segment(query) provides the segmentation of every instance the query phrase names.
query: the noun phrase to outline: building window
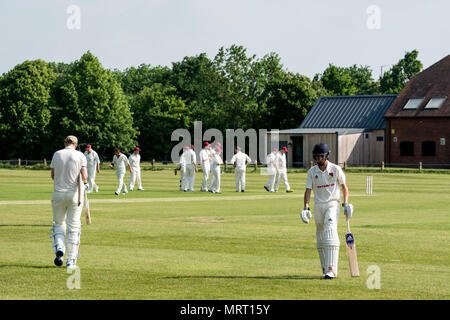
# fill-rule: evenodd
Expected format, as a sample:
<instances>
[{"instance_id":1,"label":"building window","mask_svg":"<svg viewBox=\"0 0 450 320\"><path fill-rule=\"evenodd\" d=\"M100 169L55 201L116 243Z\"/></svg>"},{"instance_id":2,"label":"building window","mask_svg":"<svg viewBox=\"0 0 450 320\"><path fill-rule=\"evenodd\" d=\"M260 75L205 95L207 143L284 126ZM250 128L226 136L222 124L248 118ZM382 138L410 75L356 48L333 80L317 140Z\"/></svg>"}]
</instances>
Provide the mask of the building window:
<instances>
[{"instance_id":1,"label":"building window","mask_svg":"<svg viewBox=\"0 0 450 320\"><path fill-rule=\"evenodd\" d=\"M429 100L429 101L425 107L424 109L439 109L443 103L446 99L446 97L433 97L433 98Z\"/></svg>"},{"instance_id":2,"label":"building window","mask_svg":"<svg viewBox=\"0 0 450 320\"><path fill-rule=\"evenodd\" d=\"M400 155L403 156L413 156L414 154L414 142L408 141L404 141L400 143Z\"/></svg>"},{"instance_id":3,"label":"building window","mask_svg":"<svg viewBox=\"0 0 450 320\"><path fill-rule=\"evenodd\" d=\"M445 138L440 138L440 145L443 146L446 144Z\"/></svg>"},{"instance_id":4,"label":"building window","mask_svg":"<svg viewBox=\"0 0 450 320\"><path fill-rule=\"evenodd\" d=\"M423 97L419 98L412 98L408 100L408 101L403 108L403 110L414 110L418 108L421 104L424 99Z\"/></svg>"},{"instance_id":5,"label":"building window","mask_svg":"<svg viewBox=\"0 0 450 320\"><path fill-rule=\"evenodd\" d=\"M433 141L423 141L422 144L422 156L435 156L436 154L436 143Z\"/></svg>"},{"instance_id":6,"label":"building window","mask_svg":"<svg viewBox=\"0 0 450 320\"><path fill-rule=\"evenodd\" d=\"M376 139L377 142L381 142L384 141L384 137L382 136L377 136Z\"/></svg>"}]
</instances>

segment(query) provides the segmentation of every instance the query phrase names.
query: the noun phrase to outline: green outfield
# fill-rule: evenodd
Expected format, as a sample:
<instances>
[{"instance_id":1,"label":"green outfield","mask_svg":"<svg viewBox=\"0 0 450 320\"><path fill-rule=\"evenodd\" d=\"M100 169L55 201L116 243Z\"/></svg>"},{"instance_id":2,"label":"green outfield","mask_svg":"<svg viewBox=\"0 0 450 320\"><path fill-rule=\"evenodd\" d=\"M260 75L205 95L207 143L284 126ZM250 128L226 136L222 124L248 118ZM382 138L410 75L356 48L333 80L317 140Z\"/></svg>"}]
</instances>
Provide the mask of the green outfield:
<instances>
[{"instance_id":1,"label":"green outfield","mask_svg":"<svg viewBox=\"0 0 450 320\"><path fill-rule=\"evenodd\" d=\"M194 193L178 192L178 178L172 170L142 171L144 191L135 191L115 197L116 178L112 170L103 170L96 180L101 192L90 195L93 225L87 226L83 222L79 261L80 289L68 290L66 269L54 266L50 239L52 183L49 170L14 170L0 169L0 299L206 299L281 299L286 300L309 299L449 299L450 261L449 249L450 213L450 174L417 174L373 173L373 196L365 195L366 173L347 173L347 182L355 211L351 223L356 240L361 277L350 278L344 243L345 219L341 212L338 231L341 241L338 279L321 281L320 265L315 245L315 223L303 224L298 216L302 207L306 173L292 173L288 176L294 193L286 194L282 185L279 193L269 194L263 188L268 176L248 172L246 193L234 193L234 176L231 172L222 176L222 194L200 193L201 174L197 174ZM373 265L380 267L380 289L368 289L368 267Z\"/></svg>"}]
</instances>

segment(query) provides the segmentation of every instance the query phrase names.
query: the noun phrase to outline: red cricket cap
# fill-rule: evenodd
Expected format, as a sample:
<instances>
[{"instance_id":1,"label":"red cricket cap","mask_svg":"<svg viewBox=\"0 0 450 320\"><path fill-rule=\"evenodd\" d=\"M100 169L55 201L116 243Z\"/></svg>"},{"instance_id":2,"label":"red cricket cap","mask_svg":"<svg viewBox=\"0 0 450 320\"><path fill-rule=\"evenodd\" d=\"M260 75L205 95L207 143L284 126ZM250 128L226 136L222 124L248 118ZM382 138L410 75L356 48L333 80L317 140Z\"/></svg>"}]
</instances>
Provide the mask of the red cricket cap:
<instances>
[{"instance_id":1,"label":"red cricket cap","mask_svg":"<svg viewBox=\"0 0 450 320\"><path fill-rule=\"evenodd\" d=\"M205 147L209 146L210 145L209 142L204 142L203 145Z\"/></svg>"},{"instance_id":2,"label":"red cricket cap","mask_svg":"<svg viewBox=\"0 0 450 320\"><path fill-rule=\"evenodd\" d=\"M137 147L135 147L134 150L141 151L141 149Z\"/></svg>"},{"instance_id":3,"label":"red cricket cap","mask_svg":"<svg viewBox=\"0 0 450 320\"><path fill-rule=\"evenodd\" d=\"M191 149L194 150L194 145L191 145Z\"/></svg>"},{"instance_id":4,"label":"red cricket cap","mask_svg":"<svg viewBox=\"0 0 450 320\"><path fill-rule=\"evenodd\" d=\"M283 151L288 152L288 149L286 147L282 147L281 150L285 150Z\"/></svg>"},{"instance_id":5,"label":"red cricket cap","mask_svg":"<svg viewBox=\"0 0 450 320\"><path fill-rule=\"evenodd\" d=\"M89 143L86 147L86 149L91 149L92 148L90 144Z\"/></svg>"}]
</instances>

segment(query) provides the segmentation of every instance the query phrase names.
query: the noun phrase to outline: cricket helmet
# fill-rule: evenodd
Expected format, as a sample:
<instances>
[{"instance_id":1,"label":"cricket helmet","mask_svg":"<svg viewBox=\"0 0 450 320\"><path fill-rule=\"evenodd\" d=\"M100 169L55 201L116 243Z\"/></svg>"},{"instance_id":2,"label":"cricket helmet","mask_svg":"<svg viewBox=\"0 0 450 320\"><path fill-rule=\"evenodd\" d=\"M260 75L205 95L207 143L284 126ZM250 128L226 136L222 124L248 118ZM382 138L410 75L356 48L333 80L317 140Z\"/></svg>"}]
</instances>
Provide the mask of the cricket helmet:
<instances>
[{"instance_id":1,"label":"cricket helmet","mask_svg":"<svg viewBox=\"0 0 450 320\"><path fill-rule=\"evenodd\" d=\"M319 143L315 145L314 148L312 152L313 157L318 156L325 155L329 155L330 151L329 146L325 143Z\"/></svg>"}]
</instances>

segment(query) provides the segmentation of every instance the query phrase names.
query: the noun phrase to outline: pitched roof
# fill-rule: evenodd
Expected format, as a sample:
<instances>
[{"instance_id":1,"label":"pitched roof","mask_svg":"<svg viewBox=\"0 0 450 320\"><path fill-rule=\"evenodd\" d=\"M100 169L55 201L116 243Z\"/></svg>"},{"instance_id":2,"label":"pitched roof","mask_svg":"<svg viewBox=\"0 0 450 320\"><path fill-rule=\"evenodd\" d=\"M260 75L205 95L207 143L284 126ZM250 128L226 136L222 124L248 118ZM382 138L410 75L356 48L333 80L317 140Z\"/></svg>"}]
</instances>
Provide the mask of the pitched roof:
<instances>
[{"instance_id":1,"label":"pitched roof","mask_svg":"<svg viewBox=\"0 0 450 320\"><path fill-rule=\"evenodd\" d=\"M386 112L385 116L389 118L396 117L450 117L450 54L425 70L417 74L409 80L392 105ZM439 109L424 109L429 100L434 97L447 97ZM404 110L402 109L411 98L424 98L421 104L416 109Z\"/></svg>"},{"instance_id":2,"label":"pitched roof","mask_svg":"<svg viewBox=\"0 0 450 320\"><path fill-rule=\"evenodd\" d=\"M398 95L357 95L355 96L323 96L319 98L300 126L300 128L361 128L366 130L385 129L385 121L384 114Z\"/></svg>"}]
</instances>

